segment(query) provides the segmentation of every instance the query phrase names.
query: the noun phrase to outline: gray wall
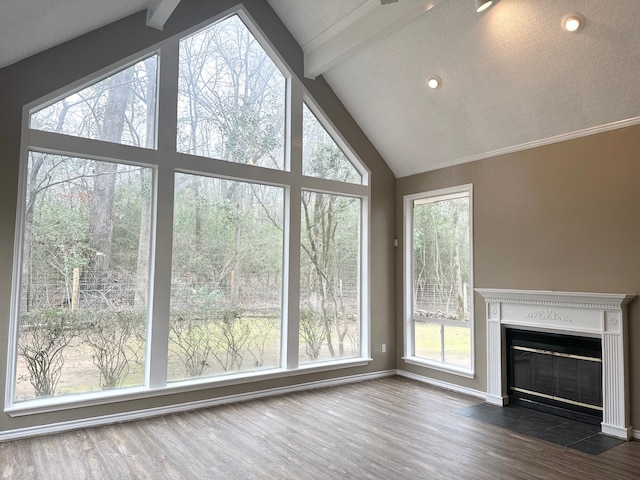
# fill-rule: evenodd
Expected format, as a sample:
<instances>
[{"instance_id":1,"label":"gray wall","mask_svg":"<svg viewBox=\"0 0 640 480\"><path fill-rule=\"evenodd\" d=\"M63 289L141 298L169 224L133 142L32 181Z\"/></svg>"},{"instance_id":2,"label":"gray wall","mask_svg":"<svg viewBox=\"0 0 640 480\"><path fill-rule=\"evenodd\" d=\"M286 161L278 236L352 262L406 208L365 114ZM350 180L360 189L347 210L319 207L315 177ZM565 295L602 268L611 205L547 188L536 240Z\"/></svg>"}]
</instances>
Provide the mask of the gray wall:
<instances>
[{"instance_id":1,"label":"gray wall","mask_svg":"<svg viewBox=\"0 0 640 480\"><path fill-rule=\"evenodd\" d=\"M400 179L396 183L396 233L402 235L402 199L404 195L467 183L474 184L474 261L475 287L639 294L640 290L640 154L640 125L621 129ZM419 367L407 365L398 357L398 368L486 392L486 322L483 298L475 294L475 341L477 378L470 380ZM637 429L640 423L640 300L634 300L629 307L631 401L632 424ZM396 299L402 298L402 257L397 252ZM402 304L397 301L397 348L402 351Z\"/></svg>"},{"instance_id":2,"label":"gray wall","mask_svg":"<svg viewBox=\"0 0 640 480\"><path fill-rule=\"evenodd\" d=\"M640 204L640 126L627 128L396 180L389 169L322 78L314 81L304 80L307 88L372 172L371 236L372 318L372 362L366 367L295 376L264 382L251 382L230 387L205 389L194 392L19 418L0 413L0 431L211 398L350 375L396 368L482 391L486 384L485 314L482 298L475 296L476 379L467 379L406 364L402 361L402 303L402 269L401 249L393 249L394 231L402 246L402 195L468 183L474 183L474 235L475 287L484 287L628 293L640 293L640 218L634 208ZM235 0L182 2L162 32L145 27L145 12L140 13L18 63L0 70L0 161L4 172L0 179L0 397L4 398L19 156L22 106L234 6ZM304 65L301 49L265 1L243 1L252 17L300 78ZM640 426L640 381L634 379L640 371L640 324L640 300L630 305L632 423ZM389 353L381 353L381 343L388 343Z\"/></svg>"},{"instance_id":3,"label":"gray wall","mask_svg":"<svg viewBox=\"0 0 640 480\"><path fill-rule=\"evenodd\" d=\"M3 171L0 177L0 308L0 399L4 398L15 228L22 106L110 65L181 31L206 20L236 5L235 0L197 1L181 2L162 32L145 27L146 12L139 13L0 70L0 126L0 160ZM357 374L395 369L394 280L394 254L393 250L395 178L390 170L326 83L321 78L315 81L305 80L305 86L371 171L372 198L371 203L372 352L373 360L367 367L336 370L322 373L293 376L271 381L251 382L229 387L210 388L189 393L157 396L153 398L17 418L0 413L0 432L32 426L194 401ZM303 58L301 49L265 1L250 0L243 3L253 18L298 77L302 78ZM391 347L388 353L381 353L381 343L386 343Z\"/></svg>"}]
</instances>

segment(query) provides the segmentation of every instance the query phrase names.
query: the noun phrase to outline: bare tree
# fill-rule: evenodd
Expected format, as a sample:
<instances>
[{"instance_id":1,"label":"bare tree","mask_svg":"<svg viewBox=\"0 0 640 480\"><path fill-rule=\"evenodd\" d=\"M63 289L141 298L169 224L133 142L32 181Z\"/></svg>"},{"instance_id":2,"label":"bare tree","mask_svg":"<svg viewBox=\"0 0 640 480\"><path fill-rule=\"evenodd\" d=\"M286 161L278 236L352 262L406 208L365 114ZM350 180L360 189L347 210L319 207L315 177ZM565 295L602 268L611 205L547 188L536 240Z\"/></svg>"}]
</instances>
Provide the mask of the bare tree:
<instances>
[{"instance_id":1,"label":"bare tree","mask_svg":"<svg viewBox=\"0 0 640 480\"><path fill-rule=\"evenodd\" d=\"M469 227L467 210L468 204L464 197L426 202L421 202L414 206L414 245L415 273L414 299L416 308L426 307L430 310L422 313L432 316L443 316L464 320L466 315L464 285L468 281L469 263L468 253Z\"/></svg>"},{"instance_id":2,"label":"bare tree","mask_svg":"<svg viewBox=\"0 0 640 480\"><path fill-rule=\"evenodd\" d=\"M151 185L151 171L147 169L140 169L140 180L143 191L143 198L141 207L138 250L136 272L136 282L134 302L134 308L142 308L147 306L147 291L148 287L151 231L151 209L152 191L146 186ZM146 108L146 148L153 148L155 141L155 133L157 69L157 61L155 57L149 57L144 62L147 78L146 87L142 100Z\"/></svg>"},{"instance_id":3,"label":"bare tree","mask_svg":"<svg viewBox=\"0 0 640 480\"><path fill-rule=\"evenodd\" d=\"M34 217L34 211L37 199L39 194L48 188L53 180L50 172L41 176L41 170L47 156L42 154L30 157L28 172L26 205L24 219L23 239L22 262L22 285L26 291L22 294L21 311L28 311L31 306L31 292L30 292L32 264L32 233ZM54 132L59 133L63 130L63 126L68 112L72 106L66 100L62 100L60 109L55 125ZM32 127L38 127L36 122Z\"/></svg>"},{"instance_id":4,"label":"bare tree","mask_svg":"<svg viewBox=\"0 0 640 480\"><path fill-rule=\"evenodd\" d=\"M247 28L238 17L235 16L181 41L181 52L185 61L181 62L179 110L182 114L179 129L179 148L186 152L238 162L282 168L284 159L284 128L285 84L284 77Z\"/></svg>"},{"instance_id":5,"label":"bare tree","mask_svg":"<svg viewBox=\"0 0 640 480\"><path fill-rule=\"evenodd\" d=\"M118 164L98 161L95 165L95 173L91 201L90 224L90 237L95 256L93 263L93 287L98 290L102 289L107 280L111 259L113 236L113 218L115 198L115 183ZM101 140L116 142L120 142L125 125L125 115L132 86L133 74L133 69L124 69L112 77L104 114Z\"/></svg>"},{"instance_id":6,"label":"bare tree","mask_svg":"<svg viewBox=\"0 0 640 480\"><path fill-rule=\"evenodd\" d=\"M463 285L460 252L461 206L460 201L454 202L452 216L453 254L451 258L453 274L455 298L455 314L457 319L464 321L465 319Z\"/></svg>"},{"instance_id":7,"label":"bare tree","mask_svg":"<svg viewBox=\"0 0 640 480\"><path fill-rule=\"evenodd\" d=\"M324 325L328 350L332 357L344 356L345 338L349 331L350 325L343 288L343 264L345 259L340 257L341 247L337 235L345 214L356 200L334 195L309 192L303 192L302 207L305 228L304 232L305 240L301 246L312 268L309 286L318 298L317 309ZM357 247L357 237L353 237L348 242ZM358 274L351 268L350 275ZM337 340L337 349L333 341Z\"/></svg>"}]
</instances>

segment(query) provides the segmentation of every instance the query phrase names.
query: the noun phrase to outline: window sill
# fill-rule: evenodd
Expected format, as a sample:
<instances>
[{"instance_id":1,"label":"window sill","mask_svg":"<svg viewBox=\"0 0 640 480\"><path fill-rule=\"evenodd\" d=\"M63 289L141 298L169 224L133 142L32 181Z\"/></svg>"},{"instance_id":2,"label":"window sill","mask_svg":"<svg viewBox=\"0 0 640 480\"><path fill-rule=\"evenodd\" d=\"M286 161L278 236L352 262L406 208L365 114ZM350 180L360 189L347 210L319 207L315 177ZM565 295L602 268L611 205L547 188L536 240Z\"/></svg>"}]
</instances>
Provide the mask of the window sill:
<instances>
[{"instance_id":1,"label":"window sill","mask_svg":"<svg viewBox=\"0 0 640 480\"><path fill-rule=\"evenodd\" d=\"M468 378L475 378L475 372L471 370L449 364L428 360L417 357L401 357L408 364L415 365L432 369L456 375Z\"/></svg>"},{"instance_id":2,"label":"window sill","mask_svg":"<svg viewBox=\"0 0 640 480\"><path fill-rule=\"evenodd\" d=\"M295 369L288 370L282 369L263 370L244 373L175 382L170 383L163 387L149 388L142 386L94 392L83 394L43 398L19 402L5 408L4 412L11 417L18 417L102 405L119 402L143 399L195 391L212 388L217 388L245 383L257 382L347 368L367 366L373 359L360 357L301 365Z\"/></svg>"}]
</instances>

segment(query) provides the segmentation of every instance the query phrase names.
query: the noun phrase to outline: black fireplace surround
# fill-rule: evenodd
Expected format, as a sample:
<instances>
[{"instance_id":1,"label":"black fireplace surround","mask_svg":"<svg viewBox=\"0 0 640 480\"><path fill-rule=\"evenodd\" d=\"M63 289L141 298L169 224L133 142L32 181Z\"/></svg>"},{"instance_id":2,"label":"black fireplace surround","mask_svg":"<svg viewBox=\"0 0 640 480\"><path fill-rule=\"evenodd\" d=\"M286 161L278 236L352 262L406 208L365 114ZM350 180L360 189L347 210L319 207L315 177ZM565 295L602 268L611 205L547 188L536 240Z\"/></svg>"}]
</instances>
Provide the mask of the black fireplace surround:
<instances>
[{"instance_id":1,"label":"black fireplace surround","mask_svg":"<svg viewBox=\"0 0 640 480\"><path fill-rule=\"evenodd\" d=\"M597 423L602 421L602 350L601 339L512 329L506 331L508 358L507 366L509 402L581 420Z\"/></svg>"}]
</instances>

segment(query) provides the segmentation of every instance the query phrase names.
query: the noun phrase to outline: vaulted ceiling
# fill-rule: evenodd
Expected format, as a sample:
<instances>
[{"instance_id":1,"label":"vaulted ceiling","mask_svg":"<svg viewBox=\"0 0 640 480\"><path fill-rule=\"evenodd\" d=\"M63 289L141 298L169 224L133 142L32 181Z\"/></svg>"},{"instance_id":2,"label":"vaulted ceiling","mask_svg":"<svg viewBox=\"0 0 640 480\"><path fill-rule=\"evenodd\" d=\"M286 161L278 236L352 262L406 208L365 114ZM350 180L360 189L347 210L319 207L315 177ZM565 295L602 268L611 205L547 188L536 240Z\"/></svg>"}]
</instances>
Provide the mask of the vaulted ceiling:
<instances>
[{"instance_id":1,"label":"vaulted ceiling","mask_svg":"<svg viewBox=\"0 0 640 480\"><path fill-rule=\"evenodd\" d=\"M267 0L305 51L306 75L312 78L322 74L398 177L640 122L640 9L636 0L500 0L483 13L475 13L474 0L402 0L384 5L378 0ZM151 23L162 24L179 0L24 0L0 2L0 68L137 11L148 9ZM578 33L568 33L560 28L563 16L577 11L586 17L586 25ZM443 80L440 88L432 90L425 83L433 75Z\"/></svg>"}]
</instances>

